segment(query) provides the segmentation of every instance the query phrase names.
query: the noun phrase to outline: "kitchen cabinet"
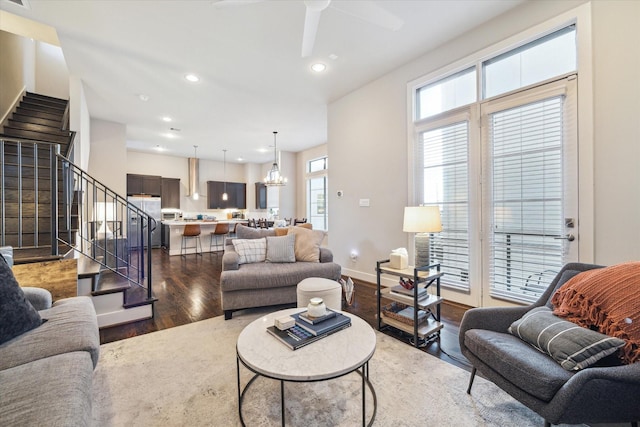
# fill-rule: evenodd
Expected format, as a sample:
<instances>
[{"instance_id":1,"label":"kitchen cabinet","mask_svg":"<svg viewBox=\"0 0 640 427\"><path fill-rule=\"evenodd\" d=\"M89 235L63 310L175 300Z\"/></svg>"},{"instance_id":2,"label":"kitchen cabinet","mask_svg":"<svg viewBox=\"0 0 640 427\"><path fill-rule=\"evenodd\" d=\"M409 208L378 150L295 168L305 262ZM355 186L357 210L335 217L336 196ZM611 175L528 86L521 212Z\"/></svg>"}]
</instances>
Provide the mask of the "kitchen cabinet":
<instances>
[{"instance_id":1,"label":"kitchen cabinet","mask_svg":"<svg viewBox=\"0 0 640 427\"><path fill-rule=\"evenodd\" d=\"M222 200L222 195L225 190L225 183L216 181L207 181L207 203L208 209L246 209L246 184L242 183L226 182L226 191L228 195L228 200Z\"/></svg>"},{"instance_id":2,"label":"kitchen cabinet","mask_svg":"<svg viewBox=\"0 0 640 427\"><path fill-rule=\"evenodd\" d=\"M160 176L147 175L131 174L127 174L127 195L147 195L160 197L162 194L162 177Z\"/></svg>"},{"instance_id":3,"label":"kitchen cabinet","mask_svg":"<svg viewBox=\"0 0 640 427\"><path fill-rule=\"evenodd\" d=\"M256 209L267 209L267 187L264 183L256 182L255 185L256 200L255 205Z\"/></svg>"},{"instance_id":4,"label":"kitchen cabinet","mask_svg":"<svg viewBox=\"0 0 640 427\"><path fill-rule=\"evenodd\" d=\"M162 181L161 208L171 208L180 209L180 179L176 178L164 178L163 176Z\"/></svg>"}]
</instances>

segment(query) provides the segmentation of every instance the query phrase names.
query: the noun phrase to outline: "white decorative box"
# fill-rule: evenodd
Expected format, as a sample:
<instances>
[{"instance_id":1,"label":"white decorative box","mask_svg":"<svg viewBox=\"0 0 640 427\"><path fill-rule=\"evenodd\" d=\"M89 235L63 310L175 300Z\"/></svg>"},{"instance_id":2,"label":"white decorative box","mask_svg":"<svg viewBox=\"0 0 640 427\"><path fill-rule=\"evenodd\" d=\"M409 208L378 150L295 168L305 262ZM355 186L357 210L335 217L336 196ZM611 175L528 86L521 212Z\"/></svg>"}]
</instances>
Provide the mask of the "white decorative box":
<instances>
[{"instance_id":1,"label":"white decorative box","mask_svg":"<svg viewBox=\"0 0 640 427\"><path fill-rule=\"evenodd\" d=\"M295 326L295 320L293 317L289 316L283 316L274 319L274 326L281 330L285 330Z\"/></svg>"},{"instance_id":2,"label":"white decorative box","mask_svg":"<svg viewBox=\"0 0 640 427\"><path fill-rule=\"evenodd\" d=\"M408 267L408 256L405 254L392 252L390 255L390 261L389 265L391 268L398 269L404 269Z\"/></svg>"}]
</instances>

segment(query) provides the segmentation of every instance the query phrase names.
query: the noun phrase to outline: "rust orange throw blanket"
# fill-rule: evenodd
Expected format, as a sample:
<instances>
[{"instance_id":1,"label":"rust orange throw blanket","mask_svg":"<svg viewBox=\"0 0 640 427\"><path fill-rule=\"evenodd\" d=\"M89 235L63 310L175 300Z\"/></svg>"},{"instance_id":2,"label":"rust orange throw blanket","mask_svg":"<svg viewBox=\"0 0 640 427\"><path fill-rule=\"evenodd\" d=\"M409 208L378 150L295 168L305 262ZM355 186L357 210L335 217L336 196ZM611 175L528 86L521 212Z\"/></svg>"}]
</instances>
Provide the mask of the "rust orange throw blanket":
<instances>
[{"instance_id":1,"label":"rust orange throw blanket","mask_svg":"<svg viewBox=\"0 0 640 427\"><path fill-rule=\"evenodd\" d=\"M624 363L632 363L640 361L640 262L630 262L604 268L591 270L579 274L571 279L557 290L552 299L555 314L581 326L591 328L595 327L600 333L626 340L626 344L622 349L622 359Z\"/></svg>"}]
</instances>

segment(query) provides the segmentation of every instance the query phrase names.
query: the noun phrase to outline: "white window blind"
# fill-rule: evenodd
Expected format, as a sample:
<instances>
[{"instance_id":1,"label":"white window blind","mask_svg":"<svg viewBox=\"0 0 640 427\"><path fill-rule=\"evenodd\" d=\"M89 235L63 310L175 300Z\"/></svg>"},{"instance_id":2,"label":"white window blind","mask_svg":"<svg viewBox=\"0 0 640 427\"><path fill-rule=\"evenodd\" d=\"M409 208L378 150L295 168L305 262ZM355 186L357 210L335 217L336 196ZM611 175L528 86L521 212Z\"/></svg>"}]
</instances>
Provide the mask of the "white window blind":
<instances>
[{"instance_id":1,"label":"white window blind","mask_svg":"<svg viewBox=\"0 0 640 427\"><path fill-rule=\"evenodd\" d=\"M556 95L547 98L490 113L486 117L490 170L490 192L488 196L491 216L489 272L492 296L531 303L539 297L563 263L563 241L558 239L563 232L563 107L564 95Z\"/></svg>"},{"instance_id":2,"label":"white window blind","mask_svg":"<svg viewBox=\"0 0 640 427\"><path fill-rule=\"evenodd\" d=\"M469 229L468 164L469 121L464 121L433 128L419 133L418 158L422 160L422 179L418 181L420 187L418 191L420 202L426 205L438 205L441 211L442 231L431 235L430 242L430 263L440 263L444 275L442 281L443 286L464 290L469 290Z\"/></svg>"}]
</instances>

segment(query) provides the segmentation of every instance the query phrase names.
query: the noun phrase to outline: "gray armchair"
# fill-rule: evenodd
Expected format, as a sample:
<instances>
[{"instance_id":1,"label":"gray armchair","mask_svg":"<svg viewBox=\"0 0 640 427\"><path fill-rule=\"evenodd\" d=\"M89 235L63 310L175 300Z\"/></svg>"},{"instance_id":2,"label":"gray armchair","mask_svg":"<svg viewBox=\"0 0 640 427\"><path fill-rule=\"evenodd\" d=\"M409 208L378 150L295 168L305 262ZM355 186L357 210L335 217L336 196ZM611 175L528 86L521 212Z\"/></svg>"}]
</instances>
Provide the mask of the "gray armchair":
<instances>
[{"instance_id":1,"label":"gray armchair","mask_svg":"<svg viewBox=\"0 0 640 427\"><path fill-rule=\"evenodd\" d=\"M551 358L508 332L509 326L533 308L545 305L550 306L550 300L557 288L577 274L600 266L578 263L572 263L564 266L541 297L534 304L524 307L499 307L475 308L466 312L460 326L459 340L462 353L467 357L473 366L467 393L471 393L472 384L477 371L520 402L545 418L545 425L564 423L574 424L585 423L629 422L636 427L640 418L640 363L612 366L592 367L577 371L567 371Z\"/></svg>"}]
</instances>

